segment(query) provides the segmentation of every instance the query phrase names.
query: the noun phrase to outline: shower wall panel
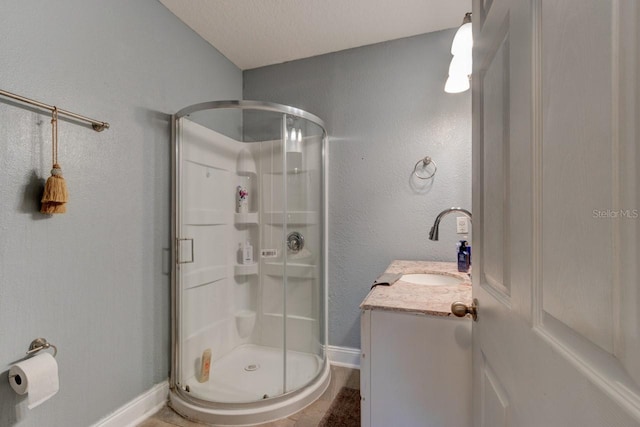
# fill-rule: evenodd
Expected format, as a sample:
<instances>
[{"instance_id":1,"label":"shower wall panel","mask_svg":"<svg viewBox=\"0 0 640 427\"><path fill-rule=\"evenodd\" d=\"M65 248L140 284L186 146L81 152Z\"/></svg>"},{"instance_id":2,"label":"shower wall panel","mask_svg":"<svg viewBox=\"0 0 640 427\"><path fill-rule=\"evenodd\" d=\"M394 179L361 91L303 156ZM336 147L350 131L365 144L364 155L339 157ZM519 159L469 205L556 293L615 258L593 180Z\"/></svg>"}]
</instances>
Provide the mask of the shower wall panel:
<instances>
[{"instance_id":1,"label":"shower wall panel","mask_svg":"<svg viewBox=\"0 0 640 427\"><path fill-rule=\"evenodd\" d=\"M236 317L241 313L251 312L255 306L257 282L257 268L249 274L244 273L238 259L238 247L241 242L250 241L257 247L257 232L250 227L252 211L243 216L235 213L236 187L241 184L247 186L249 178L248 173L238 170L239 163L250 163L250 152L248 160L245 145L193 122L182 120L181 133L183 166L182 177L182 231L180 235L193 240L193 252L191 252L191 240L181 241L180 267L182 280L182 353L181 376L184 382L199 373L201 355L205 349L211 348L213 363L239 345L251 342L251 333L241 337Z\"/></svg>"}]
</instances>

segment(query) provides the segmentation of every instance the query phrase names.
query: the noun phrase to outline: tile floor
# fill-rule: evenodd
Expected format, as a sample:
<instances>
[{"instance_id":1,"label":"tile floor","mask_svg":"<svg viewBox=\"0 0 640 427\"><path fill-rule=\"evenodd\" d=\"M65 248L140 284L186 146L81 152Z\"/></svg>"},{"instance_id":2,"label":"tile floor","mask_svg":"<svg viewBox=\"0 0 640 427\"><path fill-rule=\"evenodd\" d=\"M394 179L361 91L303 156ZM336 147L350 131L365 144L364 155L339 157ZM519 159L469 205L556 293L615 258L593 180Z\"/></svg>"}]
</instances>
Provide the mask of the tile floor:
<instances>
[{"instance_id":1,"label":"tile floor","mask_svg":"<svg viewBox=\"0 0 640 427\"><path fill-rule=\"evenodd\" d=\"M255 425L255 427L316 427L323 417L340 390L344 386L356 389L360 389L360 371L356 369L343 368L331 365L331 381L326 391L317 401L300 411L292 415L287 418L268 423ZM139 425L137 427L202 427L206 425L189 421L181 417L166 406L161 410Z\"/></svg>"}]
</instances>

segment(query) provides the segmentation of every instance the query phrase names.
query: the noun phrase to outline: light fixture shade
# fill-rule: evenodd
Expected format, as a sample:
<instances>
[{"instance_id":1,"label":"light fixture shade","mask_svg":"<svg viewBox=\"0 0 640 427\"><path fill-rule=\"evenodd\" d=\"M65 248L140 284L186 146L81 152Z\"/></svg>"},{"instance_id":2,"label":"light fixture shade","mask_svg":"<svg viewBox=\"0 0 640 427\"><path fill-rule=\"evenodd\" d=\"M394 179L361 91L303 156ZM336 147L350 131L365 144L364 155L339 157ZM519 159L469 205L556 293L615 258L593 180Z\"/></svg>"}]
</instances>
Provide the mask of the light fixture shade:
<instances>
[{"instance_id":1,"label":"light fixture shade","mask_svg":"<svg viewBox=\"0 0 640 427\"><path fill-rule=\"evenodd\" d=\"M448 93L458 93L463 92L469 89L470 85L469 79L467 75L450 75L446 81L444 90Z\"/></svg>"},{"instance_id":2,"label":"light fixture shade","mask_svg":"<svg viewBox=\"0 0 640 427\"><path fill-rule=\"evenodd\" d=\"M445 84L445 92L450 93L458 93L466 91L470 88L470 77L472 73L472 61L473 39L471 18L472 14L470 12L464 15L463 24L459 27L455 35L452 43L451 52L453 56L449 68L449 76Z\"/></svg>"},{"instance_id":3,"label":"light fixture shade","mask_svg":"<svg viewBox=\"0 0 640 427\"><path fill-rule=\"evenodd\" d=\"M461 54L453 56L450 64L449 71L449 76L468 76L472 74L472 57L470 53L468 54Z\"/></svg>"},{"instance_id":4,"label":"light fixture shade","mask_svg":"<svg viewBox=\"0 0 640 427\"><path fill-rule=\"evenodd\" d=\"M452 55L463 55L468 54L469 56L473 46L472 24L470 22L464 24L459 28L454 37L451 50Z\"/></svg>"}]
</instances>

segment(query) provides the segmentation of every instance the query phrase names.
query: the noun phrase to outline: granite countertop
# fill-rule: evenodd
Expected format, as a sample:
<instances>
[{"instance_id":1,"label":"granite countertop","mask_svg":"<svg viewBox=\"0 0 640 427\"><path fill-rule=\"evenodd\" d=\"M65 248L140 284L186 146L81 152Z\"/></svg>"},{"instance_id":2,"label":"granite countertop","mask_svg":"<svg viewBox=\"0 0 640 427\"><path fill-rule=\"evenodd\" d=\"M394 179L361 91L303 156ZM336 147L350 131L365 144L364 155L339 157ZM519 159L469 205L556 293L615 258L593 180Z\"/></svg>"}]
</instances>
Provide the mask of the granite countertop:
<instances>
[{"instance_id":1,"label":"granite countertop","mask_svg":"<svg viewBox=\"0 0 640 427\"><path fill-rule=\"evenodd\" d=\"M394 260L384 273L400 273L404 274L423 273L437 273L461 278L463 282L457 285L432 286L409 283L399 280L390 286L376 286L369 293L360 306L364 310L384 310L417 313L436 316L453 316L450 310L451 304L456 301L460 301L470 305L472 300L471 283L469 276L465 273L457 272L457 264L453 262L415 261Z\"/></svg>"}]
</instances>

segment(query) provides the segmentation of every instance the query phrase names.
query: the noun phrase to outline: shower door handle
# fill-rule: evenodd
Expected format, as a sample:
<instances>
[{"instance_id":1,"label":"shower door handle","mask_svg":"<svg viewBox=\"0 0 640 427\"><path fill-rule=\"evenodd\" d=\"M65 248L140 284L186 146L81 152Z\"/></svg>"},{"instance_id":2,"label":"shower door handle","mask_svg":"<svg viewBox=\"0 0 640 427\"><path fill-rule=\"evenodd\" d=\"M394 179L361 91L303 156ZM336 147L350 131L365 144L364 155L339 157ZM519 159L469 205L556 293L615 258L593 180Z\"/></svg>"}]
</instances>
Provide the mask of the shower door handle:
<instances>
[{"instance_id":1,"label":"shower door handle","mask_svg":"<svg viewBox=\"0 0 640 427\"><path fill-rule=\"evenodd\" d=\"M182 264L193 263L194 261L194 239L192 238L178 238L177 241L177 252L176 250L177 258L176 263L178 264ZM181 242L184 241L190 241L191 245L191 259L187 261L181 261Z\"/></svg>"}]
</instances>

